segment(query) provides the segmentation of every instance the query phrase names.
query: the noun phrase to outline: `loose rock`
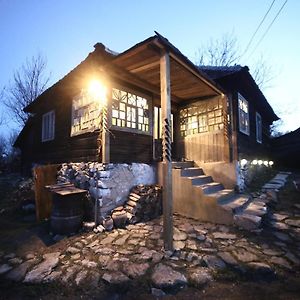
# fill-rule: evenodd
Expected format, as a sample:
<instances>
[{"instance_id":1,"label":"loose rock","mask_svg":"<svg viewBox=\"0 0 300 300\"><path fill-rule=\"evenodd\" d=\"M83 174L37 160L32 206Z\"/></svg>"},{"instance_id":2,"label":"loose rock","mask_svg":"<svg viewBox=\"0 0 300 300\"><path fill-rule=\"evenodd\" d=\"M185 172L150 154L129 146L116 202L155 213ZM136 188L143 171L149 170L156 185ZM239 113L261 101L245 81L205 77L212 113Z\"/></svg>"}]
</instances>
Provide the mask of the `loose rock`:
<instances>
[{"instance_id":1,"label":"loose rock","mask_svg":"<svg viewBox=\"0 0 300 300\"><path fill-rule=\"evenodd\" d=\"M24 280L24 282L31 282L33 283L40 282L44 279L43 278L50 274L53 268L58 264L59 258L58 258L60 254L59 252L55 252L53 253L49 253L44 255L43 257L45 260L41 263L36 266L33 270L28 273L27 274Z\"/></svg>"},{"instance_id":2,"label":"loose rock","mask_svg":"<svg viewBox=\"0 0 300 300\"><path fill-rule=\"evenodd\" d=\"M153 284L157 287L161 289L172 289L182 287L186 285L187 284L187 280L185 276L181 273L177 271L176 271L169 266L163 265L165 264L159 263L154 269L153 273L151 277Z\"/></svg>"},{"instance_id":3,"label":"loose rock","mask_svg":"<svg viewBox=\"0 0 300 300\"><path fill-rule=\"evenodd\" d=\"M130 280L129 279L127 276L120 272L116 271L117 272L105 273L102 277L102 279L107 282L111 284L121 284L126 282Z\"/></svg>"},{"instance_id":4,"label":"loose rock","mask_svg":"<svg viewBox=\"0 0 300 300\"><path fill-rule=\"evenodd\" d=\"M149 264L147 263L143 263L139 264L135 263L128 263L130 264L126 264L123 269L124 273L131 278L134 278L139 277L145 274L149 267Z\"/></svg>"},{"instance_id":5,"label":"loose rock","mask_svg":"<svg viewBox=\"0 0 300 300\"><path fill-rule=\"evenodd\" d=\"M4 264L0 265L0 275L4 274L12 269L13 268L9 265L7 264Z\"/></svg>"},{"instance_id":6,"label":"loose rock","mask_svg":"<svg viewBox=\"0 0 300 300\"><path fill-rule=\"evenodd\" d=\"M203 260L208 268L213 269L224 269L226 266L223 260L213 255L205 255L204 257L203 255Z\"/></svg>"},{"instance_id":7,"label":"loose rock","mask_svg":"<svg viewBox=\"0 0 300 300\"><path fill-rule=\"evenodd\" d=\"M10 271L6 276L7 279L18 282L23 280L29 268L35 264L36 263L36 259L31 259L33 260L29 260L23 263L16 268Z\"/></svg>"},{"instance_id":8,"label":"loose rock","mask_svg":"<svg viewBox=\"0 0 300 300\"><path fill-rule=\"evenodd\" d=\"M206 284L211 281L212 281L212 277L207 269L202 267L198 267L200 268L192 269L189 272L189 282L197 287L200 287Z\"/></svg>"}]
</instances>

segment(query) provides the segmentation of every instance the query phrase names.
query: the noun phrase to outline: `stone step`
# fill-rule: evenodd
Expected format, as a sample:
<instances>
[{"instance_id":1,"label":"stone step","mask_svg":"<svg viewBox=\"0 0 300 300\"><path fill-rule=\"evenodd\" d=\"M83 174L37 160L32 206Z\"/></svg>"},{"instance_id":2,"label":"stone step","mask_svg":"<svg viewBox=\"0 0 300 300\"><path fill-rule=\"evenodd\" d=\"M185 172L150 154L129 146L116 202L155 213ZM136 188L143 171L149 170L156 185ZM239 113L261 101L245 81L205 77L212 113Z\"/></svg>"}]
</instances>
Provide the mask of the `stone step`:
<instances>
[{"instance_id":1,"label":"stone step","mask_svg":"<svg viewBox=\"0 0 300 300\"><path fill-rule=\"evenodd\" d=\"M267 214L267 209L266 205L265 205L261 202L252 202L244 209L244 213L246 214L253 215L257 216L262 217Z\"/></svg>"},{"instance_id":2,"label":"stone step","mask_svg":"<svg viewBox=\"0 0 300 300\"><path fill-rule=\"evenodd\" d=\"M201 175L199 176L190 177L188 178L192 181L192 185L195 185L196 186L204 184L213 182L212 178L211 176Z\"/></svg>"},{"instance_id":3,"label":"stone step","mask_svg":"<svg viewBox=\"0 0 300 300\"><path fill-rule=\"evenodd\" d=\"M223 200L225 201L227 199L232 198L235 194L234 190L232 189L223 189L219 191L216 191L218 192L208 194L209 197L215 198L218 202Z\"/></svg>"},{"instance_id":4,"label":"stone step","mask_svg":"<svg viewBox=\"0 0 300 300\"><path fill-rule=\"evenodd\" d=\"M224 200L224 199L219 200L218 203L226 210L231 211L235 214L241 212L251 201L251 197L247 195L245 195L237 194L230 198Z\"/></svg>"},{"instance_id":5,"label":"stone step","mask_svg":"<svg viewBox=\"0 0 300 300\"><path fill-rule=\"evenodd\" d=\"M203 190L204 194L208 194L215 193L224 189L224 186L220 183L214 182L210 182L212 183L208 183L200 185L198 186Z\"/></svg>"},{"instance_id":6,"label":"stone step","mask_svg":"<svg viewBox=\"0 0 300 300\"><path fill-rule=\"evenodd\" d=\"M246 230L254 230L258 229L261 225L262 218L258 216L253 215L242 212L242 213L234 215L234 224L237 226Z\"/></svg>"},{"instance_id":7,"label":"stone step","mask_svg":"<svg viewBox=\"0 0 300 300\"><path fill-rule=\"evenodd\" d=\"M186 177L192 177L202 175L204 175L204 173L202 169L203 168L196 167L193 167L189 168L185 168L181 170L181 176Z\"/></svg>"},{"instance_id":8,"label":"stone step","mask_svg":"<svg viewBox=\"0 0 300 300\"><path fill-rule=\"evenodd\" d=\"M178 161L173 161L172 164L172 168L190 168L194 167L194 162L192 161L182 161L182 162L180 161L176 162Z\"/></svg>"}]
</instances>

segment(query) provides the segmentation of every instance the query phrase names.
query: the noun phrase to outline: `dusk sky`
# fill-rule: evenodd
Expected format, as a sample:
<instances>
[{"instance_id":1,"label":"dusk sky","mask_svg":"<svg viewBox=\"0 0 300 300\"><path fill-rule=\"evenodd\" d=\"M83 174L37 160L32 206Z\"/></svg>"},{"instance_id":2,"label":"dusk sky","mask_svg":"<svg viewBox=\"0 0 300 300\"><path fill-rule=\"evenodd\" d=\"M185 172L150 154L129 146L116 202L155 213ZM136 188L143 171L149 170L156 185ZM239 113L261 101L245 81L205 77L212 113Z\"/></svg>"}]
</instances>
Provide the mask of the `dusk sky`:
<instances>
[{"instance_id":1,"label":"dusk sky","mask_svg":"<svg viewBox=\"0 0 300 300\"><path fill-rule=\"evenodd\" d=\"M243 51L272 2L272 0L261 0L177 1L114 1L36 0L0 0L0 35L1 39L0 54L0 88L7 84L12 77L14 70L18 69L26 60L40 52L47 58L48 69L51 74L51 84L56 82L77 65L92 51L94 43L101 42L114 51L121 52L154 34L154 29L166 37L188 57L194 62L199 48L211 39L219 38L225 33L233 32L239 41L241 52ZM246 55L242 57L241 64L251 66L261 54L273 68L276 76L271 87L263 91L266 97L276 112L284 121L284 126L282 130L293 130L300 127L300 97L295 88L299 86L300 54L300 0L294 0L288 1L251 57L247 59L286 0L276 0L268 16L255 37ZM0 130L16 126L11 121ZM3 113L4 107L0 106Z\"/></svg>"}]
</instances>

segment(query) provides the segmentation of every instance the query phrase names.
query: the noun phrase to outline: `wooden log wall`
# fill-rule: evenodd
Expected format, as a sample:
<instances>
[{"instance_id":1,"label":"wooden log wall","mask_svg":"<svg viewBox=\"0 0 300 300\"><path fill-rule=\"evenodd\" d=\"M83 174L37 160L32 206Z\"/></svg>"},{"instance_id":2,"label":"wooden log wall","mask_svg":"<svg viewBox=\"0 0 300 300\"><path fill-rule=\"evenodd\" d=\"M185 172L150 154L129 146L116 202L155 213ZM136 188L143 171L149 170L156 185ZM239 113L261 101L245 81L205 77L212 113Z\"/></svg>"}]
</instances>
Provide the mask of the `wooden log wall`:
<instances>
[{"instance_id":1,"label":"wooden log wall","mask_svg":"<svg viewBox=\"0 0 300 300\"><path fill-rule=\"evenodd\" d=\"M153 144L152 136L150 135L140 134L123 131L112 130L110 137L110 154L112 162L135 162L148 163L152 161Z\"/></svg>"},{"instance_id":2,"label":"wooden log wall","mask_svg":"<svg viewBox=\"0 0 300 300\"><path fill-rule=\"evenodd\" d=\"M231 133L228 129L227 108L227 97L212 97L214 98L200 100L183 107L183 120L181 119L180 112L175 116L176 140L176 157L181 158L185 158L190 160L206 162L230 162L230 138ZM191 133L186 127L183 131L179 128L182 121L187 118L185 114L187 109L188 110L194 107L201 107L200 114L193 112L193 117L206 116L207 120L206 126L208 131L196 133ZM209 123L210 117L215 122ZM213 114L214 110L219 114ZM183 132L186 136L181 136ZM212 113L212 117L208 116Z\"/></svg>"},{"instance_id":3,"label":"wooden log wall","mask_svg":"<svg viewBox=\"0 0 300 300\"><path fill-rule=\"evenodd\" d=\"M182 157L190 159L195 161L212 162L227 161L228 157L227 151L228 145L225 144L224 139L224 131L222 130L206 133L201 133L188 136L178 142L178 155Z\"/></svg>"},{"instance_id":4,"label":"wooden log wall","mask_svg":"<svg viewBox=\"0 0 300 300\"><path fill-rule=\"evenodd\" d=\"M39 163L43 164L82 161L97 161L99 157L97 141L99 131L81 134L76 136L70 136L71 124L71 107L72 99L67 97L58 101L44 104L34 122L28 135L33 136L33 139L24 139L21 149L23 154L24 164L29 166L31 162ZM110 136L111 144L110 148L111 162L128 162L139 162L148 163L152 162L153 156L152 136L143 134L116 130L111 130ZM55 111L55 139L51 141L41 142L42 114L54 109Z\"/></svg>"}]
</instances>

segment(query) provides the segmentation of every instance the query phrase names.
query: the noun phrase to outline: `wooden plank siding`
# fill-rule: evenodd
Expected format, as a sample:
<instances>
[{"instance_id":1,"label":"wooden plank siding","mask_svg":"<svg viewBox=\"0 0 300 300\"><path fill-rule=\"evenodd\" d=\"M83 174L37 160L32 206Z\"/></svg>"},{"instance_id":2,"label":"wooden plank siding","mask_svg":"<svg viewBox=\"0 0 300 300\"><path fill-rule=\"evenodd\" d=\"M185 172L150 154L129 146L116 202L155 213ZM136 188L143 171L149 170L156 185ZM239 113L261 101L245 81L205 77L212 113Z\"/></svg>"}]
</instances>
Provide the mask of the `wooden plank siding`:
<instances>
[{"instance_id":1,"label":"wooden plank siding","mask_svg":"<svg viewBox=\"0 0 300 300\"><path fill-rule=\"evenodd\" d=\"M20 145L23 160L22 164L27 170L31 167L31 163L46 164L69 162L94 161L101 160L101 154L98 153L98 145L97 141L99 130L92 132L80 134L76 136L71 136L71 123L72 101L73 97L77 92L73 90L72 93L61 93L59 98L57 94L43 102L39 105L38 112L34 118L33 123L28 131L26 141ZM110 131L111 148L110 148L111 162L125 163L136 162L151 163L153 159L153 145L152 136L139 133L128 132L123 130L119 131L114 129ZM55 136L54 140L43 142L41 141L42 129L42 115L52 110L55 110Z\"/></svg>"},{"instance_id":2,"label":"wooden plank siding","mask_svg":"<svg viewBox=\"0 0 300 300\"><path fill-rule=\"evenodd\" d=\"M233 112L237 137L237 145L238 159L246 158L255 156L259 159L265 158L267 159L270 155L271 149L270 142L270 128L271 122L265 119L263 113L256 107L251 99L247 98L246 99L249 105L249 118L250 130L249 135L242 133L239 129L238 99L238 95L235 91L233 94ZM257 142L256 137L256 112L260 113L262 118L262 143Z\"/></svg>"},{"instance_id":3,"label":"wooden plank siding","mask_svg":"<svg viewBox=\"0 0 300 300\"><path fill-rule=\"evenodd\" d=\"M228 161L228 146L229 145L225 144L224 131L220 129L220 131L205 133L201 133L188 136L178 142L178 155L184 158L187 158L195 161L212 162Z\"/></svg>"},{"instance_id":4,"label":"wooden plank siding","mask_svg":"<svg viewBox=\"0 0 300 300\"><path fill-rule=\"evenodd\" d=\"M175 122L174 126L175 132L176 150L174 154L178 159L183 158L196 161L207 162L227 162L231 161L232 153L230 156L230 146L231 130L229 130L229 125L227 117L227 97L211 97L207 99L196 100L181 108L186 110L197 106L206 107L206 110L201 110L201 113L196 117L206 115L208 121L208 115L213 111L212 107L218 104L217 111L221 110L222 111L221 115L216 116L213 118L221 118L221 123L224 127L219 127L219 129L213 128L213 130L209 129L208 131L200 132L191 134L186 128L182 131L180 128L180 122L184 121L180 119L180 111L174 115ZM219 121L213 124L215 128L215 124L220 124ZM183 132L185 136L181 136ZM208 122L206 126L210 125Z\"/></svg>"},{"instance_id":5,"label":"wooden plank siding","mask_svg":"<svg viewBox=\"0 0 300 300\"><path fill-rule=\"evenodd\" d=\"M112 162L126 162L128 163L133 162L148 163L152 161L153 155L153 140L151 135L140 134L123 131L111 130L110 141L111 147L110 153Z\"/></svg>"}]
</instances>

